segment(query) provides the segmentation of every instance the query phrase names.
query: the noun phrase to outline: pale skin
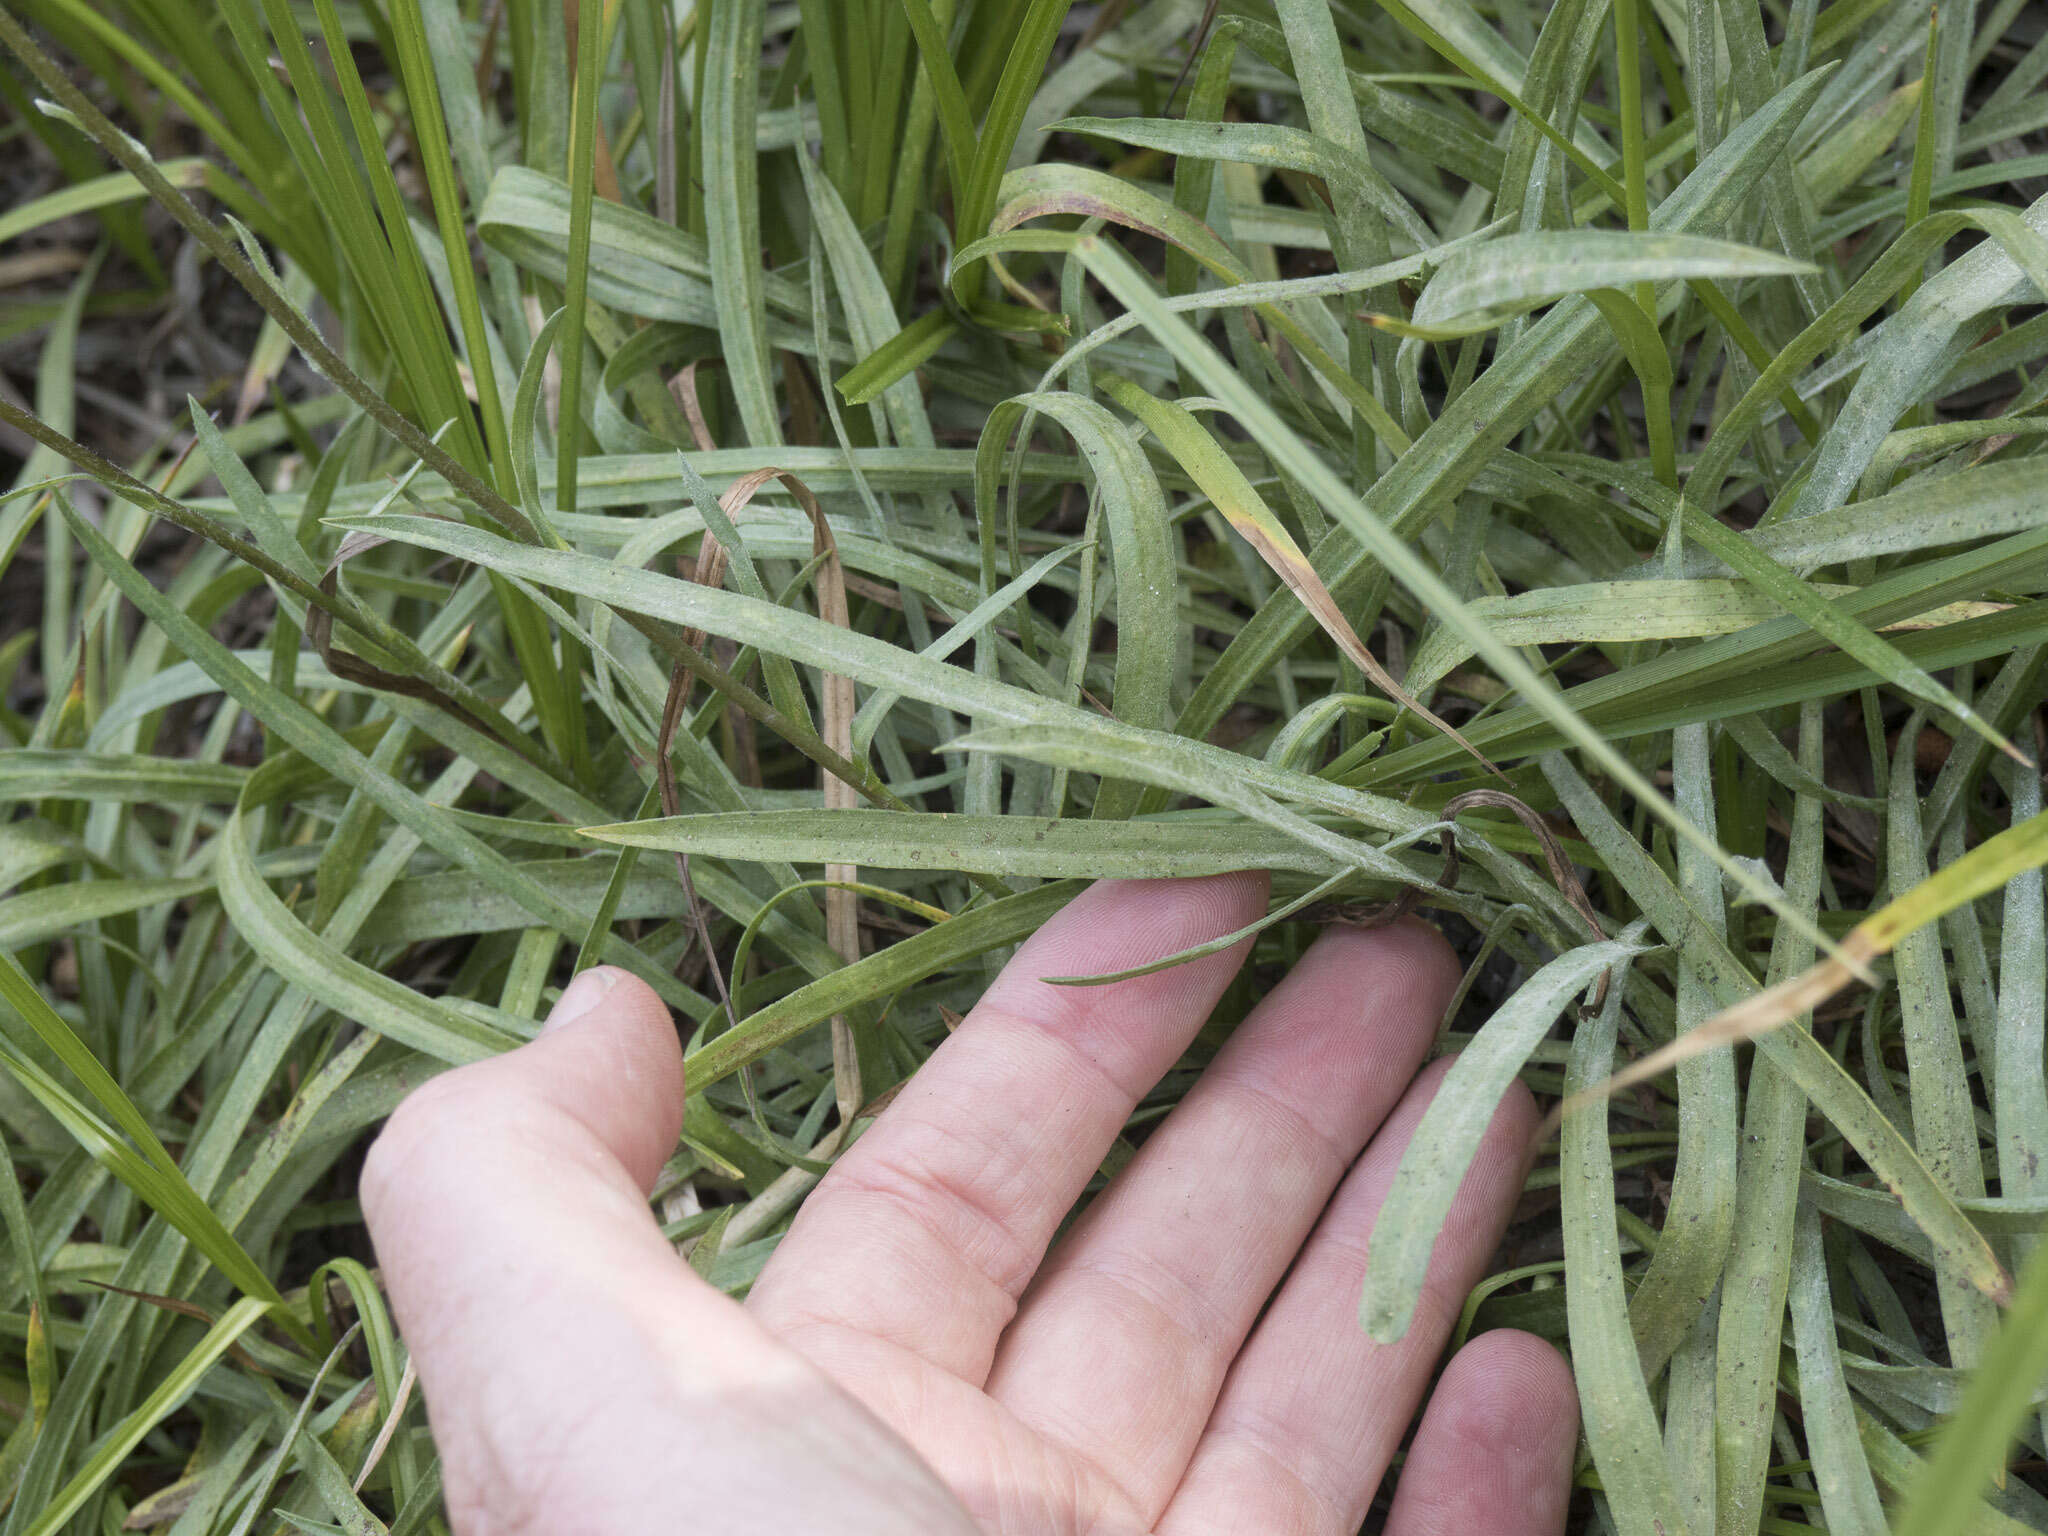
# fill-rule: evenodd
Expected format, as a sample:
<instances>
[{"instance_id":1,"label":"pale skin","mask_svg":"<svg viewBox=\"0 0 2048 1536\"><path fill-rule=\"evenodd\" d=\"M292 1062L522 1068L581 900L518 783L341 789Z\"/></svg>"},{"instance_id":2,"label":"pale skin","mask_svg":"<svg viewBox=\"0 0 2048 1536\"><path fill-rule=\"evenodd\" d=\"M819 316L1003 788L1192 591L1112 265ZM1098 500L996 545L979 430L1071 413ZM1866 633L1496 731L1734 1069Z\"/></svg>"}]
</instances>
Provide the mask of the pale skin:
<instances>
[{"instance_id":1,"label":"pale skin","mask_svg":"<svg viewBox=\"0 0 2048 1536\"><path fill-rule=\"evenodd\" d=\"M985 1533L989 1536L1351 1536L1420 1411L1385 1526L1392 1536L1555 1536L1563 1528L1577 1427L1574 1389L1561 1356L1534 1336L1493 1330L1440 1361L1465 1294L1484 1272L1520 1190L1536 1113L1519 1086L1501 1106L1439 1242L1413 1326L1399 1344L1375 1345L1357 1325L1357 1304L1373 1223L1408 1137L1442 1074L1423 1062L1459 972L1447 944L1422 923L1327 931L1245 1020L1200 1080L1077 1224L1058 1230L1140 1097L1178 1060L1244 958L1243 948L1105 987L1051 987L1040 978L1124 969L1241 928L1265 910L1264 876L1097 884L1027 942L978 1005L814 1191L742 1306L701 1281L661 1237L645 1195L678 1135L684 1089L676 1032L659 998L623 971L592 970L571 985L535 1043L437 1078L402 1106L370 1153L361 1193L385 1280L421 1377L459 1536L618 1536L649 1532Z\"/></svg>"}]
</instances>

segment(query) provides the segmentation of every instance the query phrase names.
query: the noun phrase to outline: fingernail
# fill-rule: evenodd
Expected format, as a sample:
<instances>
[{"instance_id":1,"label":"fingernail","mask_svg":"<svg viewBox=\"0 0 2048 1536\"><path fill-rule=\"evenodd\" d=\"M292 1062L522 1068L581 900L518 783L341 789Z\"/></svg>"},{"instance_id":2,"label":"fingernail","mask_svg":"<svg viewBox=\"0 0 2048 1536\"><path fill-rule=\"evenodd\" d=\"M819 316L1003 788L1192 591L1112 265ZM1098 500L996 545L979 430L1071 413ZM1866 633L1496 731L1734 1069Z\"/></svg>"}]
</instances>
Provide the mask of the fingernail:
<instances>
[{"instance_id":1,"label":"fingernail","mask_svg":"<svg viewBox=\"0 0 2048 1536\"><path fill-rule=\"evenodd\" d=\"M545 1035L571 1023L591 1012L620 981L624 973L615 967L598 966L578 974L563 991L542 1026L540 1033Z\"/></svg>"}]
</instances>

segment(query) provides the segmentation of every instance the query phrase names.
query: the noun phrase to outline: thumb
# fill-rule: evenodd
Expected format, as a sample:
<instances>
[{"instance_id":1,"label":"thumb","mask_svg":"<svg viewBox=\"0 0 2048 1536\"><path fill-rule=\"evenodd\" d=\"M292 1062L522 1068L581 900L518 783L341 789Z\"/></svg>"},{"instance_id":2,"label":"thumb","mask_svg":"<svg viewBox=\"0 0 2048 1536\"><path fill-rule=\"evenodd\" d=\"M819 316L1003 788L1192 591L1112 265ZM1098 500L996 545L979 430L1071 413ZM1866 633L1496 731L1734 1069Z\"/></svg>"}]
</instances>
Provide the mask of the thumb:
<instances>
[{"instance_id":1,"label":"thumb","mask_svg":"<svg viewBox=\"0 0 2048 1536\"><path fill-rule=\"evenodd\" d=\"M684 1089L680 1046L666 1008L650 988L620 969L601 967L583 972L567 987L536 1040L501 1056L449 1071L429 1081L402 1103L370 1150L361 1177L361 1201L387 1290L423 1387L443 1461L451 1513L469 1509L488 1530L495 1490L549 1431L548 1421L577 1390L576 1365L628 1344L662 1315L725 1301L707 1288L697 1294L654 1222L645 1197L679 1130Z\"/></svg>"},{"instance_id":2,"label":"thumb","mask_svg":"<svg viewBox=\"0 0 2048 1536\"><path fill-rule=\"evenodd\" d=\"M577 1268L652 1274L673 1269L673 1255L654 1224L645 1197L679 1133L684 1087L680 1045L665 1006L651 989L621 969L601 967L583 972L566 988L535 1041L500 1056L449 1071L429 1081L402 1103L370 1150L361 1179L361 1201L394 1303L418 1350L425 1380L442 1348L498 1326L501 1312L542 1299L544 1278Z\"/></svg>"},{"instance_id":3,"label":"thumb","mask_svg":"<svg viewBox=\"0 0 2048 1536\"><path fill-rule=\"evenodd\" d=\"M443 1077L441 1084L462 1083L457 1092L484 1092L508 1109L516 1100L554 1119L557 1131L579 1129L593 1151L600 1151L642 1198L675 1146L681 1123L685 1090L680 1040L665 1004L649 986L620 967L600 966L580 972L564 989L534 1043Z\"/></svg>"},{"instance_id":4,"label":"thumb","mask_svg":"<svg viewBox=\"0 0 2048 1536\"><path fill-rule=\"evenodd\" d=\"M679 1133L684 1088L680 1045L664 1004L628 973L605 966L583 973L567 988L535 1042L434 1078L403 1103L369 1151L360 1194L387 1288L426 1398L456 1531L637 1532L670 1528L693 1487L721 1486L739 1468L753 1472L760 1508L724 1510L708 1529L774 1531L788 1514L831 1522L830 1508L787 1507L795 1461L852 1463L896 1486L877 1507L903 1497L902 1481L937 1492L913 1457L728 1298L696 1278L662 1237L645 1197Z\"/></svg>"}]
</instances>

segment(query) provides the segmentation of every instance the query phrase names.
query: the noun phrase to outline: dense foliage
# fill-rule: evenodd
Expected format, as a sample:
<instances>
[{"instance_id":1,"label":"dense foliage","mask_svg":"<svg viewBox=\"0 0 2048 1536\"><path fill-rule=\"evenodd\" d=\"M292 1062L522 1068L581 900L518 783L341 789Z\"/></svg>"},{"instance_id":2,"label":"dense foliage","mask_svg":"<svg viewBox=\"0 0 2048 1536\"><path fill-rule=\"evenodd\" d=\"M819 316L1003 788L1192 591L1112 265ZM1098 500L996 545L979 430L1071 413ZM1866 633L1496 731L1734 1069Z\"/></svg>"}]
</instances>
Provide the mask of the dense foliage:
<instances>
[{"instance_id":1,"label":"dense foliage","mask_svg":"<svg viewBox=\"0 0 2048 1536\"><path fill-rule=\"evenodd\" d=\"M1359 1326L1398 1336L1477 1131L1514 1075L1555 1098L1706 1024L1749 1035L1567 1116L1538 1158L1515 1234L1462 1326L1528 1326L1570 1347L1586 1413L1583 1528L1704 1533L2048 1530L2033 1394L2048 1362L2048 1114L2039 757L2048 637L2048 29L2028 0L1231 0L582 0L12 0L0 17L0 434L3 580L0 965L0 1492L6 1531L429 1531L439 1517L432 1445L372 1272L351 1182L365 1137L412 1085L527 1037L573 969L606 959L656 984L689 1034L690 1110L655 1203L700 1272L742 1291L860 1111L910 1072L1011 947L1092 877L1276 869L1250 975L1128 1132L1142 1140L1247 1002L1325 924L1411 900L1446 924L1470 965L1446 1038L1464 1052L1383 1216Z\"/></svg>"}]
</instances>

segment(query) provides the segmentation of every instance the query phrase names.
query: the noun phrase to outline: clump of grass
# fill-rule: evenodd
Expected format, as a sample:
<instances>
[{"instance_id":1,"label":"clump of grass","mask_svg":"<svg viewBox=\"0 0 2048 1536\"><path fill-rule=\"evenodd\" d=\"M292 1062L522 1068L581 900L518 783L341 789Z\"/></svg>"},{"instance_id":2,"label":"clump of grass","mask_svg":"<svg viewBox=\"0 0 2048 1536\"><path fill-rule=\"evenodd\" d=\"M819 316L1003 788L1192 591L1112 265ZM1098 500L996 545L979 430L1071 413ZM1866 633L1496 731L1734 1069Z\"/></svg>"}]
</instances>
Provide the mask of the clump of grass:
<instances>
[{"instance_id":1,"label":"clump of grass","mask_svg":"<svg viewBox=\"0 0 2048 1536\"><path fill-rule=\"evenodd\" d=\"M558 7L543 0L24 0L0 16L7 155L40 180L0 217L0 342L32 401L0 389L8 592L0 965L0 1491L6 1530L427 1529L439 1505L431 1445L365 1256L349 1173L367 1132L424 1076L521 1041L575 967L623 963L659 987L689 1031L690 1112L657 1201L715 1283L744 1290L850 1116L910 1073L1003 954L1092 878L1276 868L1251 979L1278 973L1334 910L1415 901L1449 925L1471 962L1450 1038L1464 1049L1375 1240L1360 1326L1398 1336L1473 1138L1511 1077L1561 1097L1732 1012L1755 1046L1686 1052L1673 1074L1570 1111L1530 1177L1531 1212L1465 1322L1532 1326L1570 1347L1587 1415L1586 1529L1876 1532L2048 1528L2034 1390L2048 1361L2048 1150L2040 790L2048 509L2048 33L2025 0L1662 5L998 0L625 0ZM150 318L208 333L218 313L246 334L188 404L110 405Z\"/></svg>"}]
</instances>

